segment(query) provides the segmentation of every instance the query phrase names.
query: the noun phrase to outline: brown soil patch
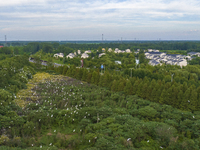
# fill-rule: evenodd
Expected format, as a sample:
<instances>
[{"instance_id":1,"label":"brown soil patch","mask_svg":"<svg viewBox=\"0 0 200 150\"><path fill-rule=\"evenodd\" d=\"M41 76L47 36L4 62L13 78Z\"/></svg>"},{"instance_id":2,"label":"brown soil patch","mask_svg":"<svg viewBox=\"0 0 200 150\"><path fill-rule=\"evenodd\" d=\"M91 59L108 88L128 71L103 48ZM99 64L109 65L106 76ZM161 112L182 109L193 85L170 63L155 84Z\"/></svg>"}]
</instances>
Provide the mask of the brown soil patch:
<instances>
[{"instance_id":1,"label":"brown soil patch","mask_svg":"<svg viewBox=\"0 0 200 150\"><path fill-rule=\"evenodd\" d=\"M48 136L52 136L52 133L47 133Z\"/></svg>"},{"instance_id":2,"label":"brown soil patch","mask_svg":"<svg viewBox=\"0 0 200 150\"><path fill-rule=\"evenodd\" d=\"M76 134L77 133L72 133L74 134L66 134L65 136L66 140L71 138L72 136Z\"/></svg>"}]
</instances>

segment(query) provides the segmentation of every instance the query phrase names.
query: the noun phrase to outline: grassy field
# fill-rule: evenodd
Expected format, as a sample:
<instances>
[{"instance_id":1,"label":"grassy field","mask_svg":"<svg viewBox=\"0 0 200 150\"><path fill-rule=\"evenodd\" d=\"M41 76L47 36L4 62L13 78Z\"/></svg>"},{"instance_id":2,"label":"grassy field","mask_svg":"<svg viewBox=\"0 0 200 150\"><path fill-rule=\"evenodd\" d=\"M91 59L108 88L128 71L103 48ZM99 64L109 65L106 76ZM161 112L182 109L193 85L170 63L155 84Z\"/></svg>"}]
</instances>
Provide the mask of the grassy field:
<instances>
[{"instance_id":1,"label":"grassy field","mask_svg":"<svg viewBox=\"0 0 200 150\"><path fill-rule=\"evenodd\" d=\"M167 52L169 54L181 54L186 55L187 53L187 51L185 50L160 50L160 52Z\"/></svg>"}]
</instances>

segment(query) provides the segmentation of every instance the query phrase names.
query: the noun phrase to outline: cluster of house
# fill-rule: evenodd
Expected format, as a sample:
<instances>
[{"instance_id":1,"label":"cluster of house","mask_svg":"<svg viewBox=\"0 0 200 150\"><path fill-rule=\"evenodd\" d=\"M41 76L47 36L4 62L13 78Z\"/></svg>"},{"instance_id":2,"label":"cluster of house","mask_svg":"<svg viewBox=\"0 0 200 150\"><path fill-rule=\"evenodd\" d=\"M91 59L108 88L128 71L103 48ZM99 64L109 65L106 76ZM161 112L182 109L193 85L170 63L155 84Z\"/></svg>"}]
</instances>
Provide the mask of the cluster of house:
<instances>
[{"instance_id":1,"label":"cluster of house","mask_svg":"<svg viewBox=\"0 0 200 150\"><path fill-rule=\"evenodd\" d=\"M115 53L131 53L131 50L129 49L123 50L119 50L117 47L114 52Z\"/></svg>"},{"instance_id":2,"label":"cluster of house","mask_svg":"<svg viewBox=\"0 0 200 150\"><path fill-rule=\"evenodd\" d=\"M149 64L153 66L161 64L160 65L164 64L177 65L182 67L183 66L187 66L187 61L192 59L194 55L200 57L200 52L191 52L187 54L189 55L171 54L167 54L158 50L152 49L148 49L145 53L146 59L150 59ZM91 50L88 50L81 54L81 52L79 49L77 52L71 53L66 56L68 58L73 58L77 56L77 55L81 55L81 59L82 57L84 59L89 57L89 55L87 54L91 53ZM109 47L108 52L121 53L131 53L131 50L129 49L124 50L120 50L117 48L116 47L114 51L110 48ZM63 58L64 56L64 54L62 53L61 53L54 54L54 57L59 57ZM102 52L104 53L99 54L99 58L106 54L105 52L105 48L102 48ZM136 49L138 50L135 52L133 53L138 54L140 50L140 49Z\"/></svg>"},{"instance_id":3,"label":"cluster of house","mask_svg":"<svg viewBox=\"0 0 200 150\"><path fill-rule=\"evenodd\" d=\"M159 52L159 50L155 50L149 49L145 54L146 58L150 60L149 63L149 64L153 66L158 65L160 64L161 66L164 62L164 64L177 65L182 67L183 66L187 66L187 60L191 60L193 57L191 56L198 55L196 56L200 57L200 53L198 52L192 52L188 53L187 57L186 55L174 54L167 54L163 52Z\"/></svg>"},{"instance_id":4,"label":"cluster of house","mask_svg":"<svg viewBox=\"0 0 200 150\"><path fill-rule=\"evenodd\" d=\"M73 58L77 56L77 55L81 55L81 58L87 58L90 56L88 54L92 52L89 50L88 50L81 54L81 52L79 49L78 51L73 53L69 53L66 57L67 58ZM55 53L57 54L53 54L55 55L53 56L58 58L59 57L63 58L64 56L64 54L62 53Z\"/></svg>"},{"instance_id":5,"label":"cluster of house","mask_svg":"<svg viewBox=\"0 0 200 150\"><path fill-rule=\"evenodd\" d=\"M88 50L81 54L81 52L79 49L78 51L73 53L69 53L66 57L67 58L73 58L77 56L77 54L82 56L80 57L84 59L89 57L89 55L87 54L91 53L91 50ZM131 50L129 49L124 50L126 51L121 50L120 51L117 47L114 51L114 53L131 53ZM62 53L58 53L54 54L54 57L59 57L63 58L64 56L64 54ZM103 56L104 55L106 55L105 50L106 52L105 48L102 48L102 52L104 53L99 54L99 58ZM113 52L112 48L110 48L109 47L108 52Z\"/></svg>"}]
</instances>

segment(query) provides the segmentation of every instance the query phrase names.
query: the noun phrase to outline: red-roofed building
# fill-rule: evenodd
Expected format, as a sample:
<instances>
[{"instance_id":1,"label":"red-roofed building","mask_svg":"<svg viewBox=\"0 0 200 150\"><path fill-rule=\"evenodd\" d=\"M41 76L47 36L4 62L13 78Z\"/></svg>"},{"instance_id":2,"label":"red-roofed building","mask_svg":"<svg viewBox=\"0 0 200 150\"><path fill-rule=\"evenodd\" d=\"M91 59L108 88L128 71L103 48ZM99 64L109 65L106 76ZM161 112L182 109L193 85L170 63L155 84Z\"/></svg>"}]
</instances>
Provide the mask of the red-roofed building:
<instances>
[{"instance_id":1,"label":"red-roofed building","mask_svg":"<svg viewBox=\"0 0 200 150\"><path fill-rule=\"evenodd\" d=\"M4 47L5 46L0 46L0 48Z\"/></svg>"}]
</instances>

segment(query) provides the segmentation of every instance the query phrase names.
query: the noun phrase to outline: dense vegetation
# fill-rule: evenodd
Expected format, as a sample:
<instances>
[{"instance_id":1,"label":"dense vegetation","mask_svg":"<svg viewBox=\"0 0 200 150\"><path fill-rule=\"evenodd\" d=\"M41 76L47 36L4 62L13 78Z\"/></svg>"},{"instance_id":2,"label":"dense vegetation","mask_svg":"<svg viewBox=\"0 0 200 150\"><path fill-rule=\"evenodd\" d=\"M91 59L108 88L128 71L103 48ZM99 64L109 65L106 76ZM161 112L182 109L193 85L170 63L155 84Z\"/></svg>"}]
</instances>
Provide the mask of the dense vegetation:
<instances>
[{"instance_id":1,"label":"dense vegetation","mask_svg":"<svg viewBox=\"0 0 200 150\"><path fill-rule=\"evenodd\" d=\"M35 97L39 97L35 100L31 98L32 95L26 95L23 100L29 100L29 101L19 117L13 110L6 113L7 120L2 120L6 117L1 116L2 127L4 130L7 136L1 136L0 140L3 145L8 146L12 146L24 148L29 147L35 147L44 148L51 147L55 149L59 148L80 149L133 149L137 150L158 149L185 149L199 149L200 143L200 124L199 122L200 116L199 112L192 113L190 112L185 112L175 109L168 105L162 105L141 99L136 96L127 96L120 92L116 93L104 88L100 88L94 85L90 85L67 77L55 76L45 80L32 89Z\"/></svg>"},{"instance_id":2,"label":"dense vegetation","mask_svg":"<svg viewBox=\"0 0 200 150\"><path fill-rule=\"evenodd\" d=\"M0 88L1 92L2 90L11 92L12 94L16 93L21 89L25 88L28 81L28 79L32 78L32 74L34 74L35 70L34 72L33 66L28 60L28 56L24 55L20 56L16 56L9 58L3 59L5 60L0 61Z\"/></svg>"},{"instance_id":3,"label":"dense vegetation","mask_svg":"<svg viewBox=\"0 0 200 150\"><path fill-rule=\"evenodd\" d=\"M199 66L188 66L183 69L172 66L151 67L147 64L146 68L143 68L128 70L120 74L117 72L110 72L112 73L107 72L104 74L102 76L98 69L94 70L80 69L78 68L65 66L56 68L56 71L61 74L76 78L99 86L104 87L116 92L123 92L129 95L137 95L142 98L147 99L153 102L157 102L157 103L170 105L177 108L184 110L196 111L200 110L199 106L200 98L200 81L199 83L200 75L200 70ZM172 79L171 74L175 74ZM131 73L133 77L129 77Z\"/></svg>"},{"instance_id":4,"label":"dense vegetation","mask_svg":"<svg viewBox=\"0 0 200 150\"><path fill-rule=\"evenodd\" d=\"M191 65L200 65L200 57L197 57L193 59L188 63Z\"/></svg>"},{"instance_id":5,"label":"dense vegetation","mask_svg":"<svg viewBox=\"0 0 200 150\"><path fill-rule=\"evenodd\" d=\"M93 44L71 44L71 43L59 45L59 43L30 43L26 46L16 47L6 47L0 48L0 139L0 150L13 149L12 147L19 149L71 149L130 149L139 150L158 149L177 150L181 149L185 150L200 149L200 75L199 58L193 59L188 66L181 68L178 66L165 65L159 66L149 66L142 50L139 55L131 54L120 54L108 53L100 58L98 57L101 47L107 47L124 49L131 48L131 50L139 48L155 48L163 43L163 49L170 45L179 45L176 49L180 49L180 45L187 42L151 43L131 43L121 44L115 43ZM92 51L90 58L84 60L84 66L87 68L78 68L80 65L80 58L70 59L52 59L52 55L56 52L64 52L65 55L78 49L85 50L90 49L92 50L99 49L99 52ZM189 42L188 46L183 53L192 50L198 50L199 42ZM34 54L35 64L28 62L28 54ZM53 67L53 63L58 61L68 65L57 67ZM48 60L46 68L41 66L41 59ZM101 63L107 68L104 71L100 70ZM136 66L135 58L139 58L140 64ZM121 61L121 65L115 63L116 60ZM49 73L37 73L42 70ZM173 51L174 54L179 51Z\"/></svg>"}]
</instances>

